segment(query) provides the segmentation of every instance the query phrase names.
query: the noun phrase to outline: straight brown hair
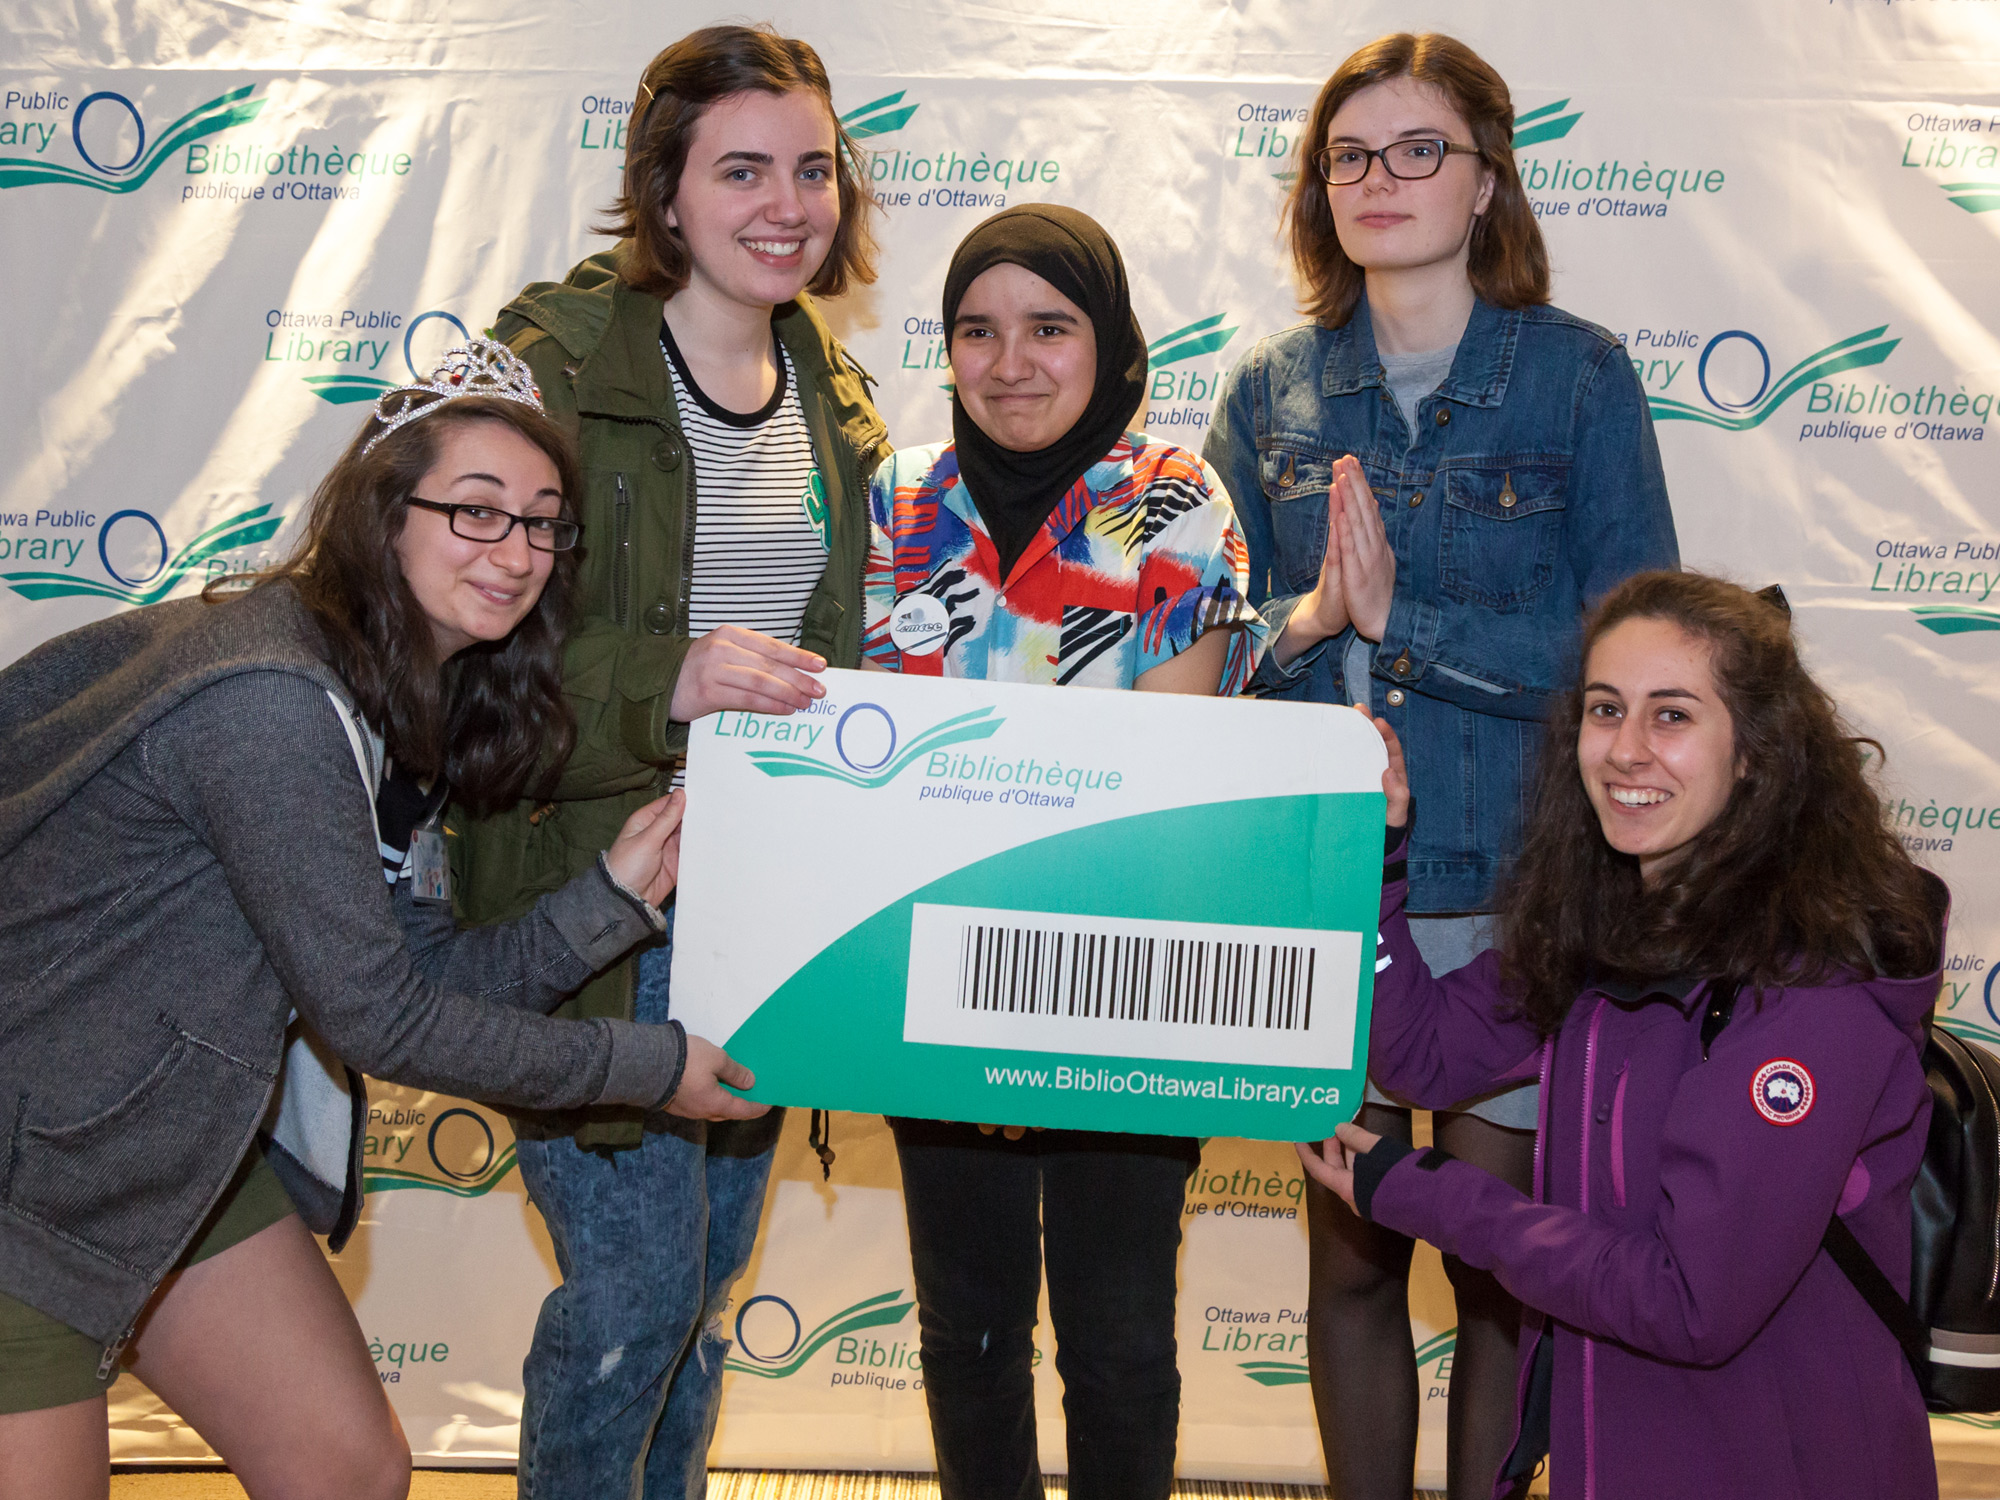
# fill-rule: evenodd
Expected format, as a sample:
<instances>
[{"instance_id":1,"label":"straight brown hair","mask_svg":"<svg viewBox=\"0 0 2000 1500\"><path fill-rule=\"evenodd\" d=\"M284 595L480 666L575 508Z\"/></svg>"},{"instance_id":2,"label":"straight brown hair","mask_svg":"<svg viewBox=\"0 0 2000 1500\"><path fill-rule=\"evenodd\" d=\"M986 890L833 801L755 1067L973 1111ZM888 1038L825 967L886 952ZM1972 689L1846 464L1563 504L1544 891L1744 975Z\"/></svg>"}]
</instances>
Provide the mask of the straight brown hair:
<instances>
[{"instance_id":1,"label":"straight brown hair","mask_svg":"<svg viewBox=\"0 0 2000 1500\"><path fill-rule=\"evenodd\" d=\"M1515 874L1502 895L1503 974L1528 1019L1553 1034L1592 972L1652 979L1683 975L1726 977L1756 988L1825 983L1841 975L1920 977L1942 962L1942 886L1908 858L1866 773L1865 745L1842 722L1836 706L1803 666L1785 609L1728 581L1695 573L1656 571L1635 575L1604 598L1586 624L1576 682L1549 724L1528 835ZM1668 621L1708 647L1711 673L1730 716L1735 753L1744 769L1723 809L1650 888L1641 879L1636 859L1610 847L1581 779L1577 745L1589 651L1615 626L1635 618Z\"/></svg>"},{"instance_id":2,"label":"straight brown hair","mask_svg":"<svg viewBox=\"0 0 2000 1500\"><path fill-rule=\"evenodd\" d=\"M1352 95L1371 85L1407 76L1438 91L1467 123L1484 166L1494 174L1495 187L1486 211L1474 221L1467 274L1478 297L1507 310L1543 304L1551 300L1548 253L1519 177L1512 149L1514 112L1508 87L1498 73L1464 43L1439 33L1398 33L1379 38L1351 54L1322 86L1297 147L1295 180L1282 210L1307 315L1328 327L1344 327L1364 293L1365 274L1343 251L1315 154L1325 145L1332 118Z\"/></svg>"},{"instance_id":3,"label":"straight brown hair","mask_svg":"<svg viewBox=\"0 0 2000 1500\"><path fill-rule=\"evenodd\" d=\"M428 618L404 577L396 546L409 512L407 502L434 464L446 431L470 423L506 424L541 449L556 467L566 517L573 517L580 473L569 437L541 412L510 400L466 396L385 435L371 453L363 450L383 429L372 416L315 490L300 543L289 561L253 580L257 588L288 580L317 628L321 654L347 686L361 715L383 737L389 756L421 777L446 777L457 801L478 816L491 815L530 793L545 795L576 742L575 716L562 691L564 637L579 568L575 550L554 553L551 572L535 607L503 641L475 643L440 662Z\"/></svg>"},{"instance_id":4,"label":"straight brown hair","mask_svg":"<svg viewBox=\"0 0 2000 1500\"><path fill-rule=\"evenodd\" d=\"M662 50L643 72L629 130L622 193L607 210L598 230L630 241L620 261L620 279L637 290L668 301L687 285L692 267L684 242L667 223L667 211L676 198L698 122L709 107L728 97L753 90L775 95L803 89L819 96L832 120L836 138L834 165L841 219L827 257L806 289L815 296L839 296L853 284L873 283L877 250L869 220L876 207L864 181L865 158L834 112L829 79L817 52L805 42L780 36L772 26L722 25L699 29Z\"/></svg>"}]
</instances>

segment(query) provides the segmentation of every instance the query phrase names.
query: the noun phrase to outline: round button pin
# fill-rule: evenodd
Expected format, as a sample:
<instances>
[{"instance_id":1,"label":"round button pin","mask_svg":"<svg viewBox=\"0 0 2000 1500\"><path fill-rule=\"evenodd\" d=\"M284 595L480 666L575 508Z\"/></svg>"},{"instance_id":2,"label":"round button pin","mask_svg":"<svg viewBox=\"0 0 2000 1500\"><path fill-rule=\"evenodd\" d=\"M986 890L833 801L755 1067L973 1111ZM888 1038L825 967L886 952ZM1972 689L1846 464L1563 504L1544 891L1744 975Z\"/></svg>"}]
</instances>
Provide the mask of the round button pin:
<instances>
[{"instance_id":1,"label":"round button pin","mask_svg":"<svg viewBox=\"0 0 2000 1500\"><path fill-rule=\"evenodd\" d=\"M918 656L934 653L944 646L948 635L949 615L942 601L928 594L912 593L898 599L891 611L890 630L892 641L901 652Z\"/></svg>"}]
</instances>

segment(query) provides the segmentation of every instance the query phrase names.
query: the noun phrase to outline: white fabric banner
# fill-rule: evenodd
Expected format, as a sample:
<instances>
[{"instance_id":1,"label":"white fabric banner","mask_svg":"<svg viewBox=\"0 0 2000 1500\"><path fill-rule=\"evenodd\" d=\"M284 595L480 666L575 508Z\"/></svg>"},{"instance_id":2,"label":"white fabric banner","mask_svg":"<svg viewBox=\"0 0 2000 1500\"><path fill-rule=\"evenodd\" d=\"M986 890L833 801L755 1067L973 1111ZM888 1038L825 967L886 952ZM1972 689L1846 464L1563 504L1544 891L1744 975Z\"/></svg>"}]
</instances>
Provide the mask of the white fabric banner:
<instances>
[{"instance_id":1,"label":"white fabric banner","mask_svg":"<svg viewBox=\"0 0 2000 1500\"><path fill-rule=\"evenodd\" d=\"M1119 237L1154 358L1148 427L1198 447L1224 370L1297 313L1275 220L1302 115L1324 75L1361 41L1414 24L1461 35L1508 77L1519 112L1519 161L1554 254L1557 303L1623 336L1651 398L1686 560L1789 593L1815 667L1860 728L1885 744L1891 816L1956 894L1944 1020L2000 1046L2000 676L1999 462L2000 4L1993 0L1713 0L1608 9L1567 0L1432 4L1065 0L830 8L786 0L763 14L819 47L884 206L882 279L827 310L864 366L898 445L947 432L938 296L949 249L985 212L1035 198L1081 206ZM739 11L634 4L228 7L205 0L134 0L116 7L16 0L0 49L0 258L14 267L11 357L0 363L0 661L74 626L283 554L313 485L375 395L492 318L513 292L603 246L588 226L614 192L637 69L674 35ZM370 1221L339 1263L418 1453L435 1461L512 1455L522 1353L552 1266L499 1121L486 1110L379 1087ZM740 1338L715 1460L921 1468L929 1450L910 1354L909 1280L892 1157L879 1125L844 1118L836 1182L822 1185L790 1133L759 1254L732 1310ZM1309 1478L1319 1473L1303 1371L1304 1260L1296 1168L1281 1148L1213 1142L1191 1192L1181 1317L1187 1474ZM1413 1296L1427 1394L1443 1382L1451 1304L1430 1260ZM121 1457L187 1451L175 1426L138 1396L118 1406ZM1441 1427L1427 1419L1421 1472L1441 1469ZM1052 1386L1043 1410L1045 1455L1062 1451Z\"/></svg>"}]
</instances>

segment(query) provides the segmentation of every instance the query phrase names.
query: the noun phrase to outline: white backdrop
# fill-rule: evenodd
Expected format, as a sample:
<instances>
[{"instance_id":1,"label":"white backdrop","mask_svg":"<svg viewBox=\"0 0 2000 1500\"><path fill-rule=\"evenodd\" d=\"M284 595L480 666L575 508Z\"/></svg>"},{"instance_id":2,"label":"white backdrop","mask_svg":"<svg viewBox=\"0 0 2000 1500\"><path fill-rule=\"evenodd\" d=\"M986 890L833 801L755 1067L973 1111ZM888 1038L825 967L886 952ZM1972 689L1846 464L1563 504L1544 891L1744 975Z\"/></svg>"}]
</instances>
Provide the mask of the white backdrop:
<instances>
[{"instance_id":1,"label":"white backdrop","mask_svg":"<svg viewBox=\"0 0 2000 1500\"><path fill-rule=\"evenodd\" d=\"M777 3L752 16L691 3L375 0L248 8L195 0L14 0L0 50L0 257L13 268L0 380L0 661L68 628L283 553L305 497L377 392L600 244L586 227L614 191L637 69L674 35L714 19L770 19L820 48L886 207L882 280L827 310L865 366L899 445L947 431L937 312L943 262L961 234L1002 203L1047 198L1091 211L1121 240L1155 359L1150 428L1198 446L1221 373L1259 337L1294 320L1293 288L1273 233L1300 116L1336 61L1384 30L1436 27L1468 39L1509 78L1520 114L1519 157L1555 257L1557 302L1625 337L1653 402L1684 554L1692 564L1786 587L1817 668L1859 724L1886 744L1892 816L1956 891L1946 1021L2000 1045L2000 678L1999 462L2000 0L1684 0L1675 6L1270 1L884 0L864 8ZM553 1266L498 1117L456 1101L378 1088L369 1223L338 1263L415 1447L435 1462L512 1457L521 1355ZM920 1468L929 1463L893 1156L880 1123L840 1117L841 1163L830 1187L789 1132L758 1256L730 1315L739 1334L717 1462ZM1184 1473L1318 1478L1303 1369L1304 1239L1297 1170L1284 1148L1215 1142L1192 1192L1183 1270ZM127 1381L115 1406L120 1457L185 1453L192 1440ZM1448 1371L1450 1303L1431 1259L1413 1299L1428 1395ZM1441 1402L1429 1402L1421 1470L1441 1468ZM1061 1458L1053 1382L1042 1391L1045 1456Z\"/></svg>"}]
</instances>

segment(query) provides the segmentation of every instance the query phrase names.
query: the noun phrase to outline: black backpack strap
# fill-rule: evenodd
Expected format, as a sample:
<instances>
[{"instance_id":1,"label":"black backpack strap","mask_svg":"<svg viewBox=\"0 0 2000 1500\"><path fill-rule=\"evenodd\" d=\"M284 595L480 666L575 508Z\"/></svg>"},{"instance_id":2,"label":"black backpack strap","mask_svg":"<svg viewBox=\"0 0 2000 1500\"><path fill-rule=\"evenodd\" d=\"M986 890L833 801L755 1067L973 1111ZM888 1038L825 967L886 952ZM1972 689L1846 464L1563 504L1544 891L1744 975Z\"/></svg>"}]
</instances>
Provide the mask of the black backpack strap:
<instances>
[{"instance_id":1,"label":"black backpack strap","mask_svg":"<svg viewBox=\"0 0 2000 1500\"><path fill-rule=\"evenodd\" d=\"M1834 1215L1821 1241L1822 1247L1901 1346L1922 1390L1927 1389L1930 1342L1928 1332L1842 1218Z\"/></svg>"}]
</instances>

